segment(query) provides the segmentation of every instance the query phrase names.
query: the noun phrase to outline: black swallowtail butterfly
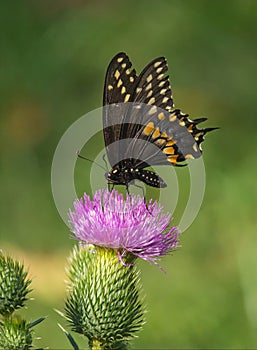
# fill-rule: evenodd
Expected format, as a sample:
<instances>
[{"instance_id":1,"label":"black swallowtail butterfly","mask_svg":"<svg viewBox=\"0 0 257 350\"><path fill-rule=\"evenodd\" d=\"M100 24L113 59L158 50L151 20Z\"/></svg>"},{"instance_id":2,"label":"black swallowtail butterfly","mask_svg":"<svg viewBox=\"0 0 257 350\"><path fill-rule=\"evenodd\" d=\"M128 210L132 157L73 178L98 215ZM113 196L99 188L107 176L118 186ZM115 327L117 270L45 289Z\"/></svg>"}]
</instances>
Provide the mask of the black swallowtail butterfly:
<instances>
[{"instance_id":1,"label":"black swallowtail butterfly","mask_svg":"<svg viewBox=\"0 0 257 350\"><path fill-rule=\"evenodd\" d=\"M162 57L156 58L146 66L138 77L126 53L118 53L111 61L108 67L105 80L103 102L103 131L107 155L112 168L106 175L108 185L125 185L128 192L128 184L134 180L139 180L153 187L166 187L165 182L154 172L144 168L155 165L165 165L182 166L187 164L179 164L189 158L197 158L201 156L201 144L206 133L217 128L210 128L198 129L197 125L208 118L202 118L190 120L188 114L184 114L178 109L174 109L172 94L168 75L166 73L168 69L166 59Z\"/></svg>"}]
</instances>

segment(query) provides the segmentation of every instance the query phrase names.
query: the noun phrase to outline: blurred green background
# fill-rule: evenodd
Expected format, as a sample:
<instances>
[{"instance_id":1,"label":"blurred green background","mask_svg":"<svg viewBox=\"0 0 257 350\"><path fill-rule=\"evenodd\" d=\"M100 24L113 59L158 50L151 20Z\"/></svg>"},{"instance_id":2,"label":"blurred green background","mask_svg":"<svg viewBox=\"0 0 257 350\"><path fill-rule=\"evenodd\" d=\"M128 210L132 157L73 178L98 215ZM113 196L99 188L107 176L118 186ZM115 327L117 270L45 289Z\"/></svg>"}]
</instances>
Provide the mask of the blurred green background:
<instances>
[{"instance_id":1,"label":"blurred green background","mask_svg":"<svg viewBox=\"0 0 257 350\"><path fill-rule=\"evenodd\" d=\"M109 61L119 51L126 51L138 72L153 58L164 55L168 60L176 106L193 117L208 116L207 126L220 126L220 130L209 135L203 146L207 180L205 197L198 217L181 238L182 249L162 262L166 273L146 263L141 263L143 283L148 307L147 323L132 347L141 349L210 348L257 348L257 256L256 207L257 203L256 162L257 92L256 88L257 56L257 0L251 0L175 0L107 1L57 0L17 1L0 3L1 49L0 55L1 165L1 224L0 247L27 264L33 277L34 297L25 313L32 320L44 315L49 315L48 319L36 328L36 334L43 338L35 344L56 349L70 348L56 323L63 321L52 309L62 309L65 294L64 271L67 256L74 242L69 237L69 231L58 215L51 193L50 173L53 154L60 138L68 127L83 114L101 106L104 76ZM87 168L91 166L83 161L75 177L82 191L89 191ZM89 158L97 155L93 143L87 150Z\"/></svg>"}]
</instances>

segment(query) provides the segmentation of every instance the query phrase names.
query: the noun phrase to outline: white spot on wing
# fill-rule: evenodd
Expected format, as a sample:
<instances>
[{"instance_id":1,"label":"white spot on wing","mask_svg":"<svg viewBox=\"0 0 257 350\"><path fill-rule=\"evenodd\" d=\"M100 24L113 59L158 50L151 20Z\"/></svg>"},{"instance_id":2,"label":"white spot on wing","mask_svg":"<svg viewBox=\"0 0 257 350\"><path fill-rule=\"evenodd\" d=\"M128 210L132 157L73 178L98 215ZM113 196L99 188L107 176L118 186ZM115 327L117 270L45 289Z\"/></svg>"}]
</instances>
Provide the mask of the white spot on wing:
<instances>
[{"instance_id":1,"label":"white spot on wing","mask_svg":"<svg viewBox=\"0 0 257 350\"><path fill-rule=\"evenodd\" d=\"M155 61L154 67L157 68L162 62L161 61L157 61L156 63Z\"/></svg>"}]
</instances>

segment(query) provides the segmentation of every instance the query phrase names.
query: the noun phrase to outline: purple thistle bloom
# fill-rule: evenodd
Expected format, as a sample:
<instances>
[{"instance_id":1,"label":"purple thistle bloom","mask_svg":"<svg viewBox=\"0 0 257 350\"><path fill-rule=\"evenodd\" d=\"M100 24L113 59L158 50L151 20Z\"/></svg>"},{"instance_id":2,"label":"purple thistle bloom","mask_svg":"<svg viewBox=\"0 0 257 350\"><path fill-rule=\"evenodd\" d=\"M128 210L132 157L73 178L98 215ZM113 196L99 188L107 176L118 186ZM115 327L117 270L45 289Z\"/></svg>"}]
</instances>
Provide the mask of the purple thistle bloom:
<instances>
[{"instance_id":1,"label":"purple thistle bloom","mask_svg":"<svg viewBox=\"0 0 257 350\"><path fill-rule=\"evenodd\" d=\"M171 215L162 213L162 207L156 202L150 202L147 208L143 198L135 195L127 195L126 199L116 191L98 190L95 194L92 202L89 196L85 194L83 198L74 202L74 212L70 210L69 215L69 221L71 225L71 230L80 241L84 243L107 248L117 249L121 261L124 254L129 253L137 257L147 260L155 261L160 257L174 250L178 245L178 232L176 227L168 228L171 221Z\"/></svg>"}]
</instances>

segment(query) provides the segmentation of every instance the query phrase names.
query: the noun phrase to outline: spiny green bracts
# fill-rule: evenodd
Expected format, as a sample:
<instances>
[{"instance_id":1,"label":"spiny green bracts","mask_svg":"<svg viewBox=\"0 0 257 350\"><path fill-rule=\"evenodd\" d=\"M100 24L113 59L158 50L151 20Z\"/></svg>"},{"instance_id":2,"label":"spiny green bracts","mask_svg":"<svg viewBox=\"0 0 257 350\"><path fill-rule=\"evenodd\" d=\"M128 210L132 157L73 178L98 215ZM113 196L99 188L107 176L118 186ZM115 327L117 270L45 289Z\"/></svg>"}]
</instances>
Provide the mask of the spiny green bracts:
<instances>
[{"instance_id":1,"label":"spiny green bracts","mask_svg":"<svg viewBox=\"0 0 257 350\"><path fill-rule=\"evenodd\" d=\"M26 295L32 290L28 288L31 283L31 280L27 278L28 272L24 270L24 266L10 257L0 254L0 314L5 317L12 314L16 309L23 307L25 302L29 299Z\"/></svg>"},{"instance_id":2,"label":"spiny green bracts","mask_svg":"<svg viewBox=\"0 0 257 350\"><path fill-rule=\"evenodd\" d=\"M6 322L0 321L0 348L7 350L26 350L32 348L32 334L31 325L26 323L27 322L16 317L14 318L11 317L8 319L4 321Z\"/></svg>"},{"instance_id":3,"label":"spiny green bracts","mask_svg":"<svg viewBox=\"0 0 257 350\"><path fill-rule=\"evenodd\" d=\"M127 341L131 338L135 336L135 332L139 331L142 327L144 322L144 311L140 294L139 273L134 264L131 264L133 256L127 256L127 260L125 265L120 262L116 250L89 246L75 248L69 261L68 275L70 280L69 287L69 293L67 298L65 310L66 316L74 331L84 335L89 339L89 345L91 349L125 349Z\"/></svg>"}]
</instances>

